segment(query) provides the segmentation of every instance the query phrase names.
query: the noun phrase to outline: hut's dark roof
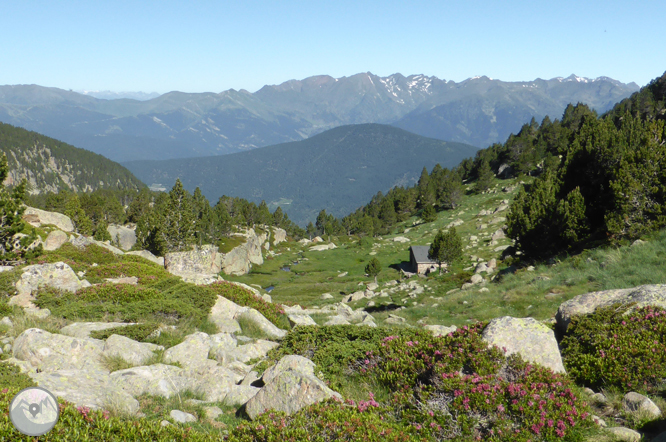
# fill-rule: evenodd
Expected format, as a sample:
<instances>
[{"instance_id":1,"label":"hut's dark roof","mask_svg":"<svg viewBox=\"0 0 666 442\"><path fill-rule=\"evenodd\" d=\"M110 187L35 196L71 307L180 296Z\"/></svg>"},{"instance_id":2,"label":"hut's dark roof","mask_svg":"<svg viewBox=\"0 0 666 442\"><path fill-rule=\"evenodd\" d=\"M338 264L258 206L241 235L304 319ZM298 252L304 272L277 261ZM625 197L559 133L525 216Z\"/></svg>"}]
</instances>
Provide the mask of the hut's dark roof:
<instances>
[{"instance_id":1,"label":"hut's dark roof","mask_svg":"<svg viewBox=\"0 0 666 442\"><path fill-rule=\"evenodd\" d=\"M436 263L436 262L428 258L428 253L430 246L410 246L411 250L417 263L421 264L424 263Z\"/></svg>"}]
</instances>

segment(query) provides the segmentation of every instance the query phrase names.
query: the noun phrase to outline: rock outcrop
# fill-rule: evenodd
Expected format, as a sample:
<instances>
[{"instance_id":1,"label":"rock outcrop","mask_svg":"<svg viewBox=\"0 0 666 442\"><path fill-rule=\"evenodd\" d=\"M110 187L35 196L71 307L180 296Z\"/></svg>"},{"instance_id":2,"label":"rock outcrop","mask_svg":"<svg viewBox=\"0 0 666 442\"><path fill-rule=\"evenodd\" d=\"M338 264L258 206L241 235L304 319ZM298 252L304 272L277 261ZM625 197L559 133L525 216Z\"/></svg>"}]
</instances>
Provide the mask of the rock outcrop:
<instances>
[{"instance_id":1,"label":"rock outcrop","mask_svg":"<svg viewBox=\"0 0 666 442\"><path fill-rule=\"evenodd\" d=\"M107 227L107 231L111 236L113 243L118 245L119 248L125 251L129 251L135 244L137 240L135 230L125 226L116 225L112 224Z\"/></svg>"},{"instance_id":2,"label":"rock outcrop","mask_svg":"<svg viewBox=\"0 0 666 442\"><path fill-rule=\"evenodd\" d=\"M58 249L64 244L68 241L69 237L65 232L59 230L55 230L50 232L46 239L44 243L44 250L49 251L53 251Z\"/></svg>"},{"instance_id":3,"label":"rock outcrop","mask_svg":"<svg viewBox=\"0 0 666 442\"><path fill-rule=\"evenodd\" d=\"M246 242L236 247L223 256L222 269L226 275L242 275L246 274L250 271L252 264L260 265L263 264L262 245L266 240L266 234L257 236L254 230L250 229Z\"/></svg>"},{"instance_id":4,"label":"rock outcrop","mask_svg":"<svg viewBox=\"0 0 666 442\"><path fill-rule=\"evenodd\" d=\"M17 305L23 307L35 307L32 302L34 293L41 287L46 286L66 291L75 292L81 288L90 286L89 282L80 280L70 266L62 262L57 262L50 264L40 264L23 267L23 273L20 278L16 283L17 295L11 298L9 302L12 305Z\"/></svg>"},{"instance_id":5,"label":"rock outcrop","mask_svg":"<svg viewBox=\"0 0 666 442\"><path fill-rule=\"evenodd\" d=\"M167 253L164 258L165 267L167 271L175 275L179 276L195 274L203 274L212 275L220 272L223 255L219 253L217 246L207 245L200 247L195 247L193 251Z\"/></svg>"},{"instance_id":6,"label":"rock outcrop","mask_svg":"<svg viewBox=\"0 0 666 442\"><path fill-rule=\"evenodd\" d=\"M154 255L150 252L146 250L142 250L140 251L129 251L125 253L128 255L134 255L143 257L143 258L155 263L161 266L165 266L164 257L158 257Z\"/></svg>"},{"instance_id":7,"label":"rock outcrop","mask_svg":"<svg viewBox=\"0 0 666 442\"><path fill-rule=\"evenodd\" d=\"M43 225L54 225L60 230L66 232L72 232L75 230L72 221L68 216L55 212L46 211L30 207L26 207L22 218L29 224L35 227L39 227Z\"/></svg>"}]
</instances>

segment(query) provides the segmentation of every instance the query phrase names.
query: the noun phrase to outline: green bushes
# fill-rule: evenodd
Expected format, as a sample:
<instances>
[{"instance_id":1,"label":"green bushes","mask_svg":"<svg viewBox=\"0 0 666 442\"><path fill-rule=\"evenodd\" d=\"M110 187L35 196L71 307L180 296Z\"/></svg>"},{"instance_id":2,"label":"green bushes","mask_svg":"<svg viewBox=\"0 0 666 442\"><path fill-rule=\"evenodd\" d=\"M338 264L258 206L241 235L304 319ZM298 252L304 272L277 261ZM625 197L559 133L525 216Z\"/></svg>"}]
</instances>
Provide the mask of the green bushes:
<instances>
[{"instance_id":1,"label":"green bushes","mask_svg":"<svg viewBox=\"0 0 666 442\"><path fill-rule=\"evenodd\" d=\"M92 244L80 249L69 243L64 243L58 250L51 252L47 252L41 255L28 260L27 264L36 264L53 263L61 261L69 265L75 272L87 270L93 263L100 265L118 262L120 258L105 248Z\"/></svg>"},{"instance_id":2,"label":"green bushes","mask_svg":"<svg viewBox=\"0 0 666 442\"><path fill-rule=\"evenodd\" d=\"M614 386L624 391L654 392L666 377L666 310L655 307L646 307L638 309L627 314L629 306L614 305L610 307L597 310L594 314L573 319L561 344L564 362L568 373L576 382L593 388Z\"/></svg>"},{"instance_id":3,"label":"green bushes","mask_svg":"<svg viewBox=\"0 0 666 442\"><path fill-rule=\"evenodd\" d=\"M166 291L159 291L153 288L123 284L104 284L90 287L80 290L76 293L63 292L47 288L39 291L35 303L41 308L49 308L53 314L68 319L96 321L103 320L114 320L128 322L177 322L181 317L203 322L214 302L214 297L204 288L182 282Z\"/></svg>"},{"instance_id":4,"label":"green bushes","mask_svg":"<svg viewBox=\"0 0 666 442\"><path fill-rule=\"evenodd\" d=\"M126 260L123 255L123 261L110 263L92 267L86 272L86 279L92 283L97 283L101 282L106 278L118 278L128 276L136 276L139 280L139 284L150 284L173 276L164 269L164 268L139 257L133 257L142 260L139 261Z\"/></svg>"},{"instance_id":5,"label":"green bushes","mask_svg":"<svg viewBox=\"0 0 666 442\"><path fill-rule=\"evenodd\" d=\"M428 441L428 437L421 435L416 427L404 427L397 423L389 411L381 407L371 398L371 400L357 404L352 401L344 404L331 400L305 408L295 414L288 416L281 412L263 414L255 421L237 426L229 435L227 442L245 442L281 440L288 441L340 441L395 442Z\"/></svg>"},{"instance_id":6,"label":"green bushes","mask_svg":"<svg viewBox=\"0 0 666 442\"><path fill-rule=\"evenodd\" d=\"M11 386L17 389L17 392L22 389L36 385L27 374L21 373L20 368L15 365L3 362L0 365L0 386Z\"/></svg>"}]
</instances>

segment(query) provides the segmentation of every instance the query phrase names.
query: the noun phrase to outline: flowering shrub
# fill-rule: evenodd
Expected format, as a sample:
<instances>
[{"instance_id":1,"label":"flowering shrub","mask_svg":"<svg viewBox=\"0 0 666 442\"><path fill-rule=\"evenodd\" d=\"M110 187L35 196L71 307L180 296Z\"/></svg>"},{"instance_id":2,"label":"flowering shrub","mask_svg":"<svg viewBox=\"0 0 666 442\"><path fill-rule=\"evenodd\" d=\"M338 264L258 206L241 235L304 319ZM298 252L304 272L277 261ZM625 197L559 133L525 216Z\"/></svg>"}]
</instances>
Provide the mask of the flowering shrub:
<instances>
[{"instance_id":1,"label":"flowering shrub","mask_svg":"<svg viewBox=\"0 0 666 442\"><path fill-rule=\"evenodd\" d=\"M607 308L599 309L591 315L573 319L561 343L563 359L568 373L575 381L593 388L603 386L615 386L625 391L653 392L666 377L666 310L655 307L646 307L635 310L627 314L631 306L614 305Z\"/></svg>"},{"instance_id":2,"label":"flowering shrub","mask_svg":"<svg viewBox=\"0 0 666 442\"><path fill-rule=\"evenodd\" d=\"M421 432L439 440L461 437L476 440L510 441L547 440L565 437L591 425L586 406L574 393L572 384L565 376L556 374L545 368L531 366L515 355L505 359L502 351L495 347L489 349L479 336L485 324L478 323L437 339L427 332L419 332L416 337L392 336L385 337L377 351L366 354L366 373L395 391L391 401L404 424L415 426Z\"/></svg>"},{"instance_id":3,"label":"flowering shrub","mask_svg":"<svg viewBox=\"0 0 666 442\"><path fill-rule=\"evenodd\" d=\"M423 441L431 440L427 434L421 434L416 427L404 427L392 417L391 410L378 406L371 397L369 402L357 403L352 402L342 403L334 399L307 407L292 415L288 416L281 412L265 413L252 423L243 423L232 430L227 440L229 442L282 441L335 441L400 442Z\"/></svg>"},{"instance_id":4,"label":"flowering shrub","mask_svg":"<svg viewBox=\"0 0 666 442\"><path fill-rule=\"evenodd\" d=\"M61 261L69 265L75 272L87 270L93 263L100 265L119 262L120 258L115 255L111 251L99 246L92 244L80 249L69 243L65 243L56 251L45 252L41 255L28 259L26 264L36 264L53 263Z\"/></svg>"}]
</instances>

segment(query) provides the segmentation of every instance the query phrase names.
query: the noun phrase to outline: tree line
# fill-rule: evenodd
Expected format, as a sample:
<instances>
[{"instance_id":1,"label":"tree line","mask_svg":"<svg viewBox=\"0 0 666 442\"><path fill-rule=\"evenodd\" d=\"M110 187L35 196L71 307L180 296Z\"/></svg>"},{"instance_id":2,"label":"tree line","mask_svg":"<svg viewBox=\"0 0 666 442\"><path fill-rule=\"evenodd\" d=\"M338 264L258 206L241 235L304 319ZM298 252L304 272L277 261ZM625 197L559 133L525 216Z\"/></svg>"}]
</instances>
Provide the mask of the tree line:
<instances>
[{"instance_id":1,"label":"tree line","mask_svg":"<svg viewBox=\"0 0 666 442\"><path fill-rule=\"evenodd\" d=\"M162 256L165 252L186 250L193 245L219 244L238 228L266 225L285 229L289 236L298 239L305 235L305 231L293 223L279 206L272 214L264 200L258 205L241 198L222 196L213 207L198 187L191 195L178 179L169 192L155 192L143 187L140 191L105 189L87 193L77 193L66 191L28 196L26 204L46 210L63 213L71 218L78 232L102 240L112 240L107 229L109 224L136 223L137 248L145 249Z\"/></svg>"}]
</instances>

